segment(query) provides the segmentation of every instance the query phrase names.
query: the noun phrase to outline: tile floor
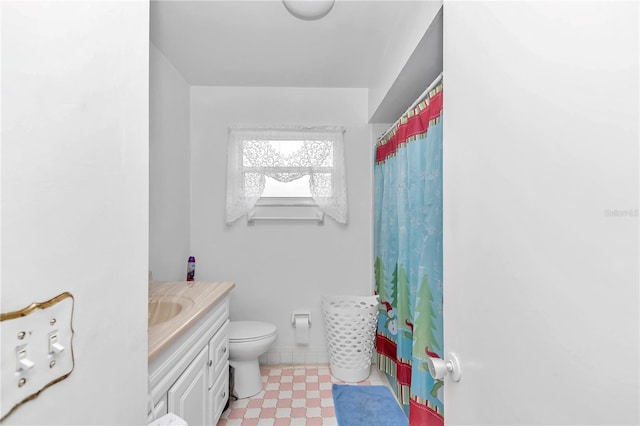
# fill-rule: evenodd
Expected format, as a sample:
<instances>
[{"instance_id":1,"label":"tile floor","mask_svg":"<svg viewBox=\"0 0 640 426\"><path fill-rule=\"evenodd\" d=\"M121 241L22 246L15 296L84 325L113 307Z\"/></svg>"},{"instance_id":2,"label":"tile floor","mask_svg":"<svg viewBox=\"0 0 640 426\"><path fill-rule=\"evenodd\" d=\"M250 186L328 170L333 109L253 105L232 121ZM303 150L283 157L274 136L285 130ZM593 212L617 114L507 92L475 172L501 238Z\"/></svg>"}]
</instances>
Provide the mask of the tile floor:
<instances>
[{"instance_id":1,"label":"tile floor","mask_svg":"<svg viewBox=\"0 0 640 426\"><path fill-rule=\"evenodd\" d=\"M329 365L310 366L296 365L294 366L262 366L261 371L264 390L256 396L231 402L230 406L222 415L217 426L248 426L252 425L275 426L283 425L312 426L337 425L331 390L332 383L343 383L330 375ZM357 385L388 385L386 378L379 370L372 366L370 377Z\"/></svg>"}]
</instances>

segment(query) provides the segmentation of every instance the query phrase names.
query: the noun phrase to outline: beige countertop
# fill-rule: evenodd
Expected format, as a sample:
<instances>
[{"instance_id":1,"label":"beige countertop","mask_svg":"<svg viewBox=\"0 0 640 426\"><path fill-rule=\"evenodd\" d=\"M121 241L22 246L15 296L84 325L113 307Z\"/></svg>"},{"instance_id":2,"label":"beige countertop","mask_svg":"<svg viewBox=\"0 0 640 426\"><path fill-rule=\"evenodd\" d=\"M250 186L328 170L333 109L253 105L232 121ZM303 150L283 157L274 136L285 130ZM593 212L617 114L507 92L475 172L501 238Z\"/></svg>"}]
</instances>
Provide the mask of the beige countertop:
<instances>
[{"instance_id":1,"label":"beige countertop","mask_svg":"<svg viewBox=\"0 0 640 426\"><path fill-rule=\"evenodd\" d=\"M148 363L152 360L199 320L209 309L223 299L233 288L235 284L231 282L175 281L171 282L149 282L149 306L163 306L163 311L168 306L178 311L172 318L155 324L148 328ZM150 322L155 312L150 308L149 315Z\"/></svg>"}]
</instances>

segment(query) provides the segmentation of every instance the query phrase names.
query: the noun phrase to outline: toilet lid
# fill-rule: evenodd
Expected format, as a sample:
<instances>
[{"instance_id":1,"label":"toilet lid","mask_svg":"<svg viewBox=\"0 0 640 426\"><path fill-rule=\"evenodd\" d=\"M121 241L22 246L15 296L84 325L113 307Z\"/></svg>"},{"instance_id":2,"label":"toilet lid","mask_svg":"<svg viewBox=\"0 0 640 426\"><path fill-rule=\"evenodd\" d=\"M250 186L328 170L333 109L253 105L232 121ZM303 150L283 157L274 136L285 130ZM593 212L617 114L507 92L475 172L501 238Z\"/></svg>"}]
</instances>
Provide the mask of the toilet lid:
<instances>
[{"instance_id":1,"label":"toilet lid","mask_svg":"<svg viewBox=\"0 0 640 426\"><path fill-rule=\"evenodd\" d=\"M230 324L230 332L229 336L230 341L247 341L267 338L277 333L277 329L275 325L268 323L256 321L232 321Z\"/></svg>"}]
</instances>

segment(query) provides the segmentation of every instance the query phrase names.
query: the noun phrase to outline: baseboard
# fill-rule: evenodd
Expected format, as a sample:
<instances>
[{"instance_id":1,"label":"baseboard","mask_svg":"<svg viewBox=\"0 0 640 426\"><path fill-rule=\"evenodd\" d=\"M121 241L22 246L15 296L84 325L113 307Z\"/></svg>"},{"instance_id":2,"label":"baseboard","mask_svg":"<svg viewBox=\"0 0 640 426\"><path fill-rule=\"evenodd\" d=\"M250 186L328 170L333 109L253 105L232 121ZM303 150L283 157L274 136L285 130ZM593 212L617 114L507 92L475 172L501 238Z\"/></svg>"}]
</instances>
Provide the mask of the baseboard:
<instances>
[{"instance_id":1,"label":"baseboard","mask_svg":"<svg viewBox=\"0 0 640 426\"><path fill-rule=\"evenodd\" d=\"M278 365L285 364L304 365L329 364L329 356L326 346L273 346L268 352L262 355L259 359L260 364L265 365Z\"/></svg>"},{"instance_id":2,"label":"baseboard","mask_svg":"<svg viewBox=\"0 0 640 426\"><path fill-rule=\"evenodd\" d=\"M259 357L259 363L262 365L306 365L329 364L329 354L326 346L273 346L268 352ZM372 359L372 364L376 365L376 353L374 352Z\"/></svg>"}]
</instances>

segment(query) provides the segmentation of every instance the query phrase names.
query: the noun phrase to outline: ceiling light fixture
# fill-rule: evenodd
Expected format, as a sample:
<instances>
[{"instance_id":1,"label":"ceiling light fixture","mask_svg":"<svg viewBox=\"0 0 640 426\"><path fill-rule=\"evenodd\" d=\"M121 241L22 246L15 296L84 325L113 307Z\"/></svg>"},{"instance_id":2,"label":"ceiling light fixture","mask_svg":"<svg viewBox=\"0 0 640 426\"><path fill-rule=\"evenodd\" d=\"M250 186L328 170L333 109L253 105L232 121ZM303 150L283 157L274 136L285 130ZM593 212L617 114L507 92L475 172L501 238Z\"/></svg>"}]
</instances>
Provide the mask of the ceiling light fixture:
<instances>
[{"instance_id":1,"label":"ceiling light fixture","mask_svg":"<svg viewBox=\"0 0 640 426\"><path fill-rule=\"evenodd\" d=\"M332 9L336 0L282 0L285 7L293 16L303 20L315 20L325 17Z\"/></svg>"}]
</instances>

